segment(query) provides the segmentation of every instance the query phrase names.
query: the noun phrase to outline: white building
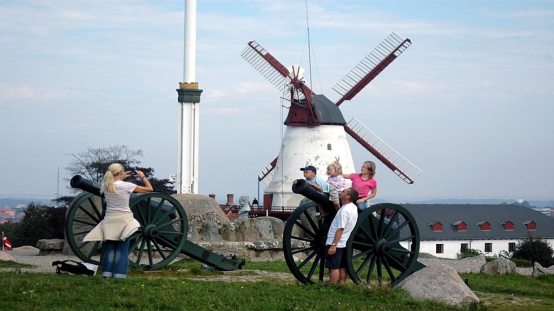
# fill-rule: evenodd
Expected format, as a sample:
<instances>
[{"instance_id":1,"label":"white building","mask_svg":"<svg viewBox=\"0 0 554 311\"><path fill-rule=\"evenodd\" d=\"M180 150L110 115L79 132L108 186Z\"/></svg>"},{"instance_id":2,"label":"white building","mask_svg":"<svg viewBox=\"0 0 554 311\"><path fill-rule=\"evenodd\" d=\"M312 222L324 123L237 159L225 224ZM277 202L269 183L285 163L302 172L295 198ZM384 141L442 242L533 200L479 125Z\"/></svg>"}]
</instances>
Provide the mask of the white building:
<instances>
[{"instance_id":1,"label":"white building","mask_svg":"<svg viewBox=\"0 0 554 311\"><path fill-rule=\"evenodd\" d=\"M463 250L472 249L479 250L487 256L493 256L498 254L502 251L513 252L518 242L529 237L542 238L554 247L554 219L530 208L513 205L449 205L437 204L433 205L403 204L415 218L420 234L420 253L427 253L438 257L455 259Z\"/></svg>"}]
</instances>

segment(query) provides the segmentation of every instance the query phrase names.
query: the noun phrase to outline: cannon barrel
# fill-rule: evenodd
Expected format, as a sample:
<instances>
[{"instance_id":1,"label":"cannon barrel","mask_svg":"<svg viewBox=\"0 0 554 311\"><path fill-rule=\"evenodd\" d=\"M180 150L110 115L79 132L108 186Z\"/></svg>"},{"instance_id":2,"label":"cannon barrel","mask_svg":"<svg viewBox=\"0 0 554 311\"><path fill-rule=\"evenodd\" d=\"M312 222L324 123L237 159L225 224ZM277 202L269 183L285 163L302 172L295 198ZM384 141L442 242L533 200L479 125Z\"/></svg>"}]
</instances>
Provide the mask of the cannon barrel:
<instances>
[{"instance_id":1,"label":"cannon barrel","mask_svg":"<svg viewBox=\"0 0 554 311\"><path fill-rule=\"evenodd\" d=\"M100 190L101 184L97 182L94 182L83 177L79 175L75 175L70 181L70 187L80 189L98 196L102 196ZM164 203L161 208L162 211L166 212L174 208L173 207ZM151 207L158 207L158 202L151 201ZM169 216L174 219L176 217L176 213L174 210ZM130 199L131 200L139 196L138 194L131 194Z\"/></svg>"},{"instance_id":2,"label":"cannon barrel","mask_svg":"<svg viewBox=\"0 0 554 311\"><path fill-rule=\"evenodd\" d=\"M329 200L329 196L319 191L309 184L306 180L302 179L298 179L296 184L293 184L292 191L297 194L300 194L313 201L321 205L325 210L328 213L334 214L336 212L332 201Z\"/></svg>"}]
</instances>

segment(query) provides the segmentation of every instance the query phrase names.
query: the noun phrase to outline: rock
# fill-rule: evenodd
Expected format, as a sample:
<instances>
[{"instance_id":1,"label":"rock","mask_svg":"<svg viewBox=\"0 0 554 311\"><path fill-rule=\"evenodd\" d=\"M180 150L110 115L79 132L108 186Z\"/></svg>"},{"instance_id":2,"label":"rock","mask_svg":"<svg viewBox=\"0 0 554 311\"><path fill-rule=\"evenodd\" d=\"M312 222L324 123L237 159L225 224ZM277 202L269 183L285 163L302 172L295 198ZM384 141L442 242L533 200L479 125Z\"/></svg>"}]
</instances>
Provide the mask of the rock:
<instances>
[{"instance_id":1,"label":"rock","mask_svg":"<svg viewBox=\"0 0 554 311\"><path fill-rule=\"evenodd\" d=\"M15 261L14 257L7 252L3 251L0 251L0 261Z\"/></svg>"},{"instance_id":2,"label":"rock","mask_svg":"<svg viewBox=\"0 0 554 311\"><path fill-rule=\"evenodd\" d=\"M554 266L552 266L548 268L543 267L540 263L536 262L534 264L532 275L532 277L537 277L544 274L553 274L554 272Z\"/></svg>"},{"instance_id":3,"label":"rock","mask_svg":"<svg viewBox=\"0 0 554 311\"><path fill-rule=\"evenodd\" d=\"M200 240L200 236L195 224L193 223L189 223L189 227L187 236L187 240L191 241L192 242L196 242Z\"/></svg>"},{"instance_id":4,"label":"rock","mask_svg":"<svg viewBox=\"0 0 554 311\"><path fill-rule=\"evenodd\" d=\"M255 242L260 241L260 235L259 233L252 224L251 220L249 219L239 219L241 220L237 220L236 227L241 237L242 241L247 242Z\"/></svg>"},{"instance_id":5,"label":"rock","mask_svg":"<svg viewBox=\"0 0 554 311\"><path fill-rule=\"evenodd\" d=\"M40 250L39 255L41 256L53 254L61 254L64 247L65 241L64 239L40 239L42 240L38 240L36 247Z\"/></svg>"},{"instance_id":6,"label":"rock","mask_svg":"<svg viewBox=\"0 0 554 311\"><path fill-rule=\"evenodd\" d=\"M481 267L486 263L485 255L478 255L480 256L469 257L458 260L432 258L425 256L424 258L418 257L418 261L430 267L444 264L452 267L459 273L478 273L481 271Z\"/></svg>"},{"instance_id":7,"label":"rock","mask_svg":"<svg viewBox=\"0 0 554 311\"><path fill-rule=\"evenodd\" d=\"M479 302L479 298L470 290L457 273L454 268L444 265L435 265L437 266L424 268L414 273L399 283L397 287L407 291L411 297L417 300L433 300L456 306L459 305L469 306Z\"/></svg>"},{"instance_id":8,"label":"rock","mask_svg":"<svg viewBox=\"0 0 554 311\"><path fill-rule=\"evenodd\" d=\"M189 222L189 226L193 222L197 228L201 228L204 222L212 221L219 225L229 224L230 220L221 209L218 204L214 199L207 196L195 194L176 194L172 196L184 207Z\"/></svg>"},{"instance_id":9,"label":"rock","mask_svg":"<svg viewBox=\"0 0 554 311\"><path fill-rule=\"evenodd\" d=\"M203 222L201 236L204 241L215 242L221 241L221 237L219 233L219 229L217 223L213 221Z\"/></svg>"},{"instance_id":10,"label":"rock","mask_svg":"<svg viewBox=\"0 0 554 311\"><path fill-rule=\"evenodd\" d=\"M274 239L273 231L272 229L272 225L270 221L259 219L252 219L253 224L254 222L254 227L258 232L260 236L260 240L263 241L273 241Z\"/></svg>"},{"instance_id":11,"label":"rock","mask_svg":"<svg viewBox=\"0 0 554 311\"><path fill-rule=\"evenodd\" d=\"M516 271L516 267L515 263L505 258L501 257L500 257L496 259L483 265L480 270L481 273L490 274L499 274L501 275L511 273L515 273Z\"/></svg>"}]
</instances>

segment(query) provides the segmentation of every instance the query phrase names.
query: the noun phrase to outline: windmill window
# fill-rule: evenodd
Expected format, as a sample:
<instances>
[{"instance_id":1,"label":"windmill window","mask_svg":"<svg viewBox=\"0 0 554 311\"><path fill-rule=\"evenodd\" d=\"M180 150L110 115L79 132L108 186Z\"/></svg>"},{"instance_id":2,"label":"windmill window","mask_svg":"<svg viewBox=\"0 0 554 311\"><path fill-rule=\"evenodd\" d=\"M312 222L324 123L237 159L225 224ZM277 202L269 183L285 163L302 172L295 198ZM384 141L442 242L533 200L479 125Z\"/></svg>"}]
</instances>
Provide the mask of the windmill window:
<instances>
[{"instance_id":1,"label":"windmill window","mask_svg":"<svg viewBox=\"0 0 554 311\"><path fill-rule=\"evenodd\" d=\"M330 144L328 144L327 147L328 150L332 150L332 145Z\"/></svg>"}]
</instances>

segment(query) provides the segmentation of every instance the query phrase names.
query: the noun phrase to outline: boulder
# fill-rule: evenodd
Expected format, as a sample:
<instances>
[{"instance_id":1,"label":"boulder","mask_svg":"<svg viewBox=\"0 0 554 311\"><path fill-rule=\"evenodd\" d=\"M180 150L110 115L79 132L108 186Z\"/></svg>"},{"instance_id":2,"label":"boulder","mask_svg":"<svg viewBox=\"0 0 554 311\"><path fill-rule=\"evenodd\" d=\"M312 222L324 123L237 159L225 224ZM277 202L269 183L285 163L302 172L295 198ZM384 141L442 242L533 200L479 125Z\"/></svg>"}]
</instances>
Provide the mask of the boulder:
<instances>
[{"instance_id":1,"label":"boulder","mask_svg":"<svg viewBox=\"0 0 554 311\"><path fill-rule=\"evenodd\" d=\"M201 228L204 222L215 222L220 226L225 224L229 224L230 220L221 209L218 204L214 199L207 196L195 194L176 194L172 196L184 207L189 222L189 226L193 222L197 228Z\"/></svg>"},{"instance_id":2,"label":"boulder","mask_svg":"<svg viewBox=\"0 0 554 311\"><path fill-rule=\"evenodd\" d=\"M221 237L219 233L219 229L217 223L213 221L203 222L201 236L202 240L212 242L216 242L221 241Z\"/></svg>"},{"instance_id":3,"label":"boulder","mask_svg":"<svg viewBox=\"0 0 554 311\"><path fill-rule=\"evenodd\" d=\"M237 228L239 233L242 240L242 241L249 242L256 242L260 241L260 234L253 225L251 221L251 219L239 219L241 220L237 220L236 227Z\"/></svg>"},{"instance_id":4,"label":"boulder","mask_svg":"<svg viewBox=\"0 0 554 311\"><path fill-rule=\"evenodd\" d=\"M544 274L553 274L554 272L554 266L552 266L548 268L543 267L543 266L539 264L541 263L535 262L533 268L532 277L537 277Z\"/></svg>"},{"instance_id":5,"label":"boulder","mask_svg":"<svg viewBox=\"0 0 554 311\"><path fill-rule=\"evenodd\" d=\"M254 227L258 232L260 236L260 240L263 241L273 241L274 239L273 231L271 222L267 220L259 219L252 219L252 220Z\"/></svg>"},{"instance_id":6,"label":"boulder","mask_svg":"<svg viewBox=\"0 0 554 311\"><path fill-rule=\"evenodd\" d=\"M438 265L445 264L452 267L459 273L478 273L481 271L481 267L486 263L485 255L478 255L480 256L469 257L458 260L444 259L432 258L426 255L423 259L420 255L418 258L418 261L430 267Z\"/></svg>"},{"instance_id":7,"label":"boulder","mask_svg":"<svg viewBox=\"0 0 554 311\"><path fill-rule=\"evenodd\" d=\"M15 261L14 257L7 252L3 251L0 251L0 261Z\"/></svg>"},{"instance_id":8,"label":"boulder","mask_svg":"<svg viewBox=\"0 0 554 311\"><path fill-rule=\"evenodd\" d=\"M40 256L54 254L61 254L64 247L65 241L64 239L39 239L36 246L40 251L39 254Z\"/></svg>"},{"instance_id":9,"label":"boulder","mask_svg":"<svg viewBox=\"0 0 554 311\"><path fill-rule=\"evenodd\" d=\"M396 287L407 291L411 297L417 300L433 300L456 306L460 305L467 306L473 305L479 302L479 298L473 293L460 277L454 268L444 265L436 265L436 266L424 268L414 273L399 283Z\"/></svg>"},{"instance_id":10,"label":"boulder","mask_svg":"<svg viewBox=\"0 0 554 311\"><path fill-rule=\"evenodd\" d=\"M499 274L501 275L511 273L515 273L516 271L516 267L515 263L505 258L501 257L500 257L496 259L483 265L480 270L481 273L490 274Z\"/></svg>"}]
</instances>

